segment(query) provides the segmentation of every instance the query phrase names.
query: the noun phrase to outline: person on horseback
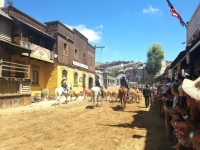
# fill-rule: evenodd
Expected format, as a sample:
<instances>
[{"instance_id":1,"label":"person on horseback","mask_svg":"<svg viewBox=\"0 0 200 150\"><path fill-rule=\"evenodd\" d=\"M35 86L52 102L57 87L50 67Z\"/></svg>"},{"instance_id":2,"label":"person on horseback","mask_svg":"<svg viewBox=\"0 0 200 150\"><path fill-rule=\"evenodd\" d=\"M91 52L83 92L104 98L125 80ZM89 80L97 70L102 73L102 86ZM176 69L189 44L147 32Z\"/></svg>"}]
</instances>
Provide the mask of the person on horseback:
<instances>
[{"instance_id":1,"label":"person on horseback","mask_svg":"<svg viewBox=\"0 0 200 150\"><path fill-rule=\"evenodd\" d=\"M70 89L68 89L68 87L67 82L65 77L63 77L61 83L61 87L63 87L64 91L64 93L70 93Z\"/></svg>"},{"instance_id":2,"label":"person on horseback","mask_svg":"<svg viewBox=\"0 0 200 150\"><path fill-rule=\"evenodd\" d=\"M100 87L101 91L102 98L104 98L104 94L103 87L101 84L99 77L98 75L95 82L95 86Z\"/></svg>"},{"instance_id":3,"label":"person on horseback","mask_svg":"<svg viewBox=\"0 0 200 150\"><path fill-rule=\"evenodd\" d=\"M129 98L129 87L125 79L125 75L124 77L123 75L120 81L120 88L123 87L127 88L128 92L127 99Z\"/></svg>"}]
</instances>

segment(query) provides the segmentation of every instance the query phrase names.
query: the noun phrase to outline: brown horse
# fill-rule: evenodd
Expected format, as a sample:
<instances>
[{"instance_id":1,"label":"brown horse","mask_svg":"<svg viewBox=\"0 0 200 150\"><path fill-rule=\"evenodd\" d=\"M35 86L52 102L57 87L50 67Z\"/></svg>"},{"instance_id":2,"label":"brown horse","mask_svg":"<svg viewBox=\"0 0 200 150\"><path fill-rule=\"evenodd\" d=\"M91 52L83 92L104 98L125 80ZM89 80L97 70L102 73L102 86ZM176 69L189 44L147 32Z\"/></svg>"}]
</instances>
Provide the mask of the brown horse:
<instances>
[{"instance_id":1,"label":"brown horse","mask_svg":"<svg viewBox=\"0 0 200 150\"><path fill-rule=\"evenodd\" d=\"M128 89L124 87L121 87L119 90L119 91L118 95L121 103L122 109L124 111L126 107L128 93Z\"/></svg>"}]
</instances>

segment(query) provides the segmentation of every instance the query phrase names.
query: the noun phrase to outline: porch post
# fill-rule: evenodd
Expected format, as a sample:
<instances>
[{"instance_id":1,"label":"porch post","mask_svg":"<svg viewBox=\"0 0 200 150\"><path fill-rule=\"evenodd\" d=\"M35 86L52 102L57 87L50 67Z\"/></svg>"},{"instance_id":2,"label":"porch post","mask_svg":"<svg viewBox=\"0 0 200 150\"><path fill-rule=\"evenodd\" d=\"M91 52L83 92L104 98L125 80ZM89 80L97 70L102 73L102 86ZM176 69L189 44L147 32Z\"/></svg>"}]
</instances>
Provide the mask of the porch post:
<instances>
[{"instance_id":1,"label":"porch post","mask_svg":"<svg viewBox=\"0 0 200 150\"><path fill-rule=\"evenodd\" d=\"M2 72L3 58L3 48L1 44L0 47L0 77L2 77Z\"/></svg>"},{"instance_id":2,"label":"porch post","mask_svg":"<svg viewBox=\"0 0 200 150\"><path fill-rule=\"evenodd\" d=\"M28 79L30 79L30 53L28 53Z\"/></svg>"}]
</instances>

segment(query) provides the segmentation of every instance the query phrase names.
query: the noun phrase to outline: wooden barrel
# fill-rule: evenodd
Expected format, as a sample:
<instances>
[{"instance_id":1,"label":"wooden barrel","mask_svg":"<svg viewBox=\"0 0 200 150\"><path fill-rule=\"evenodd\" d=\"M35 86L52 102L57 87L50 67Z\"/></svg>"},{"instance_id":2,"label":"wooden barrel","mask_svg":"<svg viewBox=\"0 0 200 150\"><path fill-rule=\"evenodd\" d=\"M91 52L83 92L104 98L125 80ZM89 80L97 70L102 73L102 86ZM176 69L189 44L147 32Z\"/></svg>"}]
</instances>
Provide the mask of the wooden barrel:
<instances>
[{"instance_id":1,"label":"wooden barrel","mask_svg":"<svg viewBox=\"0 0 200 150\"><path fill-rule=\"evenodd\" d=\"M42 89L41 98L43 98L48 99L49 95L49 89Z\"/></svg>"},{"instance_id":2,"label":"wooden barrel","mask_svg":"<svg viewBox=\"0 0 200 150\"><path fill-rule=\"evenodd\" d=\"M38 102L41 101L41 93L36 93L34 99L34 101Z\"/></svg>"}]
</instances>

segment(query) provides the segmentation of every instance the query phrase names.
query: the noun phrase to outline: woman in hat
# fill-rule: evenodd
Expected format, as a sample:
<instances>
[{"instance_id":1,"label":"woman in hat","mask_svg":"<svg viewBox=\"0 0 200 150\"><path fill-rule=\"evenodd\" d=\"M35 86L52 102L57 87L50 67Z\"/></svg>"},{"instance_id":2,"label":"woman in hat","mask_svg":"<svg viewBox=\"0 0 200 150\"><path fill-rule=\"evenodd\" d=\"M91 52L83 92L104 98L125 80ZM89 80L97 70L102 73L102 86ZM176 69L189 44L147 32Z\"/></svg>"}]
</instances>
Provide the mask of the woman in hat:
<instances>
[{"instance_id":1,"label":"woman in hat","mask_svg":"<svg viewBox=\"0 0 200 150\"><path fill-rule=\"evenodd\" d=\"M188 79L184 79L182 87L184 91L187 95L187 105L192 108L190 108L190 114L187 114L183 112L182 113L183 116L189 126L189 128L184 128L178 127L176 131L176 134L179 139L190 139L191 142L192 140L193 146L197 149L195 150L200 150L200 130L199 126L200 112L200 90L199 92L200 84L200 77L193 81ZM178 125L180 126L179 123Z\"/></svg>"}]
</instances>

